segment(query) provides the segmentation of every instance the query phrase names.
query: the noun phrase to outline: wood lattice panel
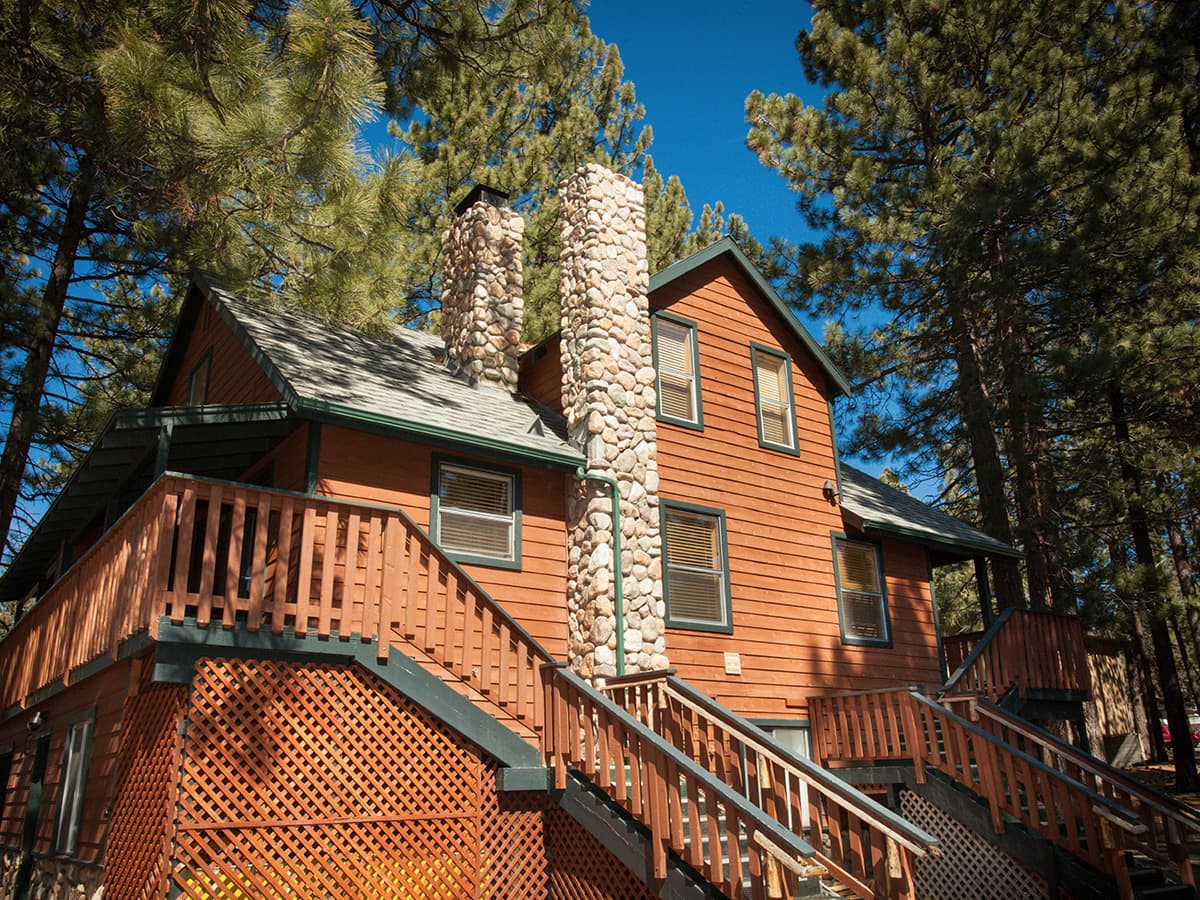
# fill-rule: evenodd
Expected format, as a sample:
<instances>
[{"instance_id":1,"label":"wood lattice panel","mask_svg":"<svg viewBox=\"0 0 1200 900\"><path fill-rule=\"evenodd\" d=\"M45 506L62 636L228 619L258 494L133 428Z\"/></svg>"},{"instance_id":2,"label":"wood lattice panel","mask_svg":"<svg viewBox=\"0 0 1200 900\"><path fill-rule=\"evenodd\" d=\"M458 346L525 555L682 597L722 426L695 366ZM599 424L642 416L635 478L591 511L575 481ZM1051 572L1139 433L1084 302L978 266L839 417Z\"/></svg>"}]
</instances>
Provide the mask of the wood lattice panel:
<instances>
[{"instance_id":1,"label":"wood lattice panel","mask_svg":"<svg viewBox=\"0 0 1200 900\"><path fill-rule=\"evenodd\" d=\"M388 686L355 667L254 660L213 659L197 663L187 725L186 753L181 784L174 880L185 896L198 898L273 897L477 897L481 878L479 852L481 760L478 753Z\"/></svg>"},{"instance_id":2,"label":"wood lattice panel","mask_svg":"<svg viewBox=\"0 0 1200 900\"><path fill-rule=\"evenodd\" d=\"M548 865L544 832L546 811L549 799L545 793L531 792L497 792L495 786L495 765L485 765L482 783L482 823L481 832L482 896L499 900L520 900L546 897L548 889Z\"/></svg>"},{"instance_id":3,"label":"wood lattice panel","mask_svg":"<svg viewBox=\"0 0 1200 900\"><path fill-rule=\"evenodd\" d=\"M166 887L177 776L181 759L181 741L177 727L186 706L187 690L184 685L151 683L149 676L152 666L146 665L138 692L127 699L123 721L115 794L105 861L104 886L105 897L133 900L163 896Z\"/></svg>"},{"instance_id":4,"label":"wood lattice panel","mask_svg":"<svg viewBox=\"0 0 1200 900\"><path fill-rule=\"evenodd\" d=\"M1048 895L1044 879L1023 866L928 801L911 791L901 793L901 813L906 819L938 838L943 850L941 856L927 855L916 860L914 880L920 897L971 897L980 900L1044 900Z\"/></svg>"},{"instance_id":5,"label":"wood lattice panel","mask_svg":"<svg viewBox=\"0 0 1200 900\"><path fill-rule=\"evenodd\" d=\"M596 840L574 819L559 807L553 807L546 812L545 840L550 869L549 882L550 887L549 896L558 900L608 900L615 897L624 900L650 900L653 896L630 870Z\"/></svg>"}]
</instances>

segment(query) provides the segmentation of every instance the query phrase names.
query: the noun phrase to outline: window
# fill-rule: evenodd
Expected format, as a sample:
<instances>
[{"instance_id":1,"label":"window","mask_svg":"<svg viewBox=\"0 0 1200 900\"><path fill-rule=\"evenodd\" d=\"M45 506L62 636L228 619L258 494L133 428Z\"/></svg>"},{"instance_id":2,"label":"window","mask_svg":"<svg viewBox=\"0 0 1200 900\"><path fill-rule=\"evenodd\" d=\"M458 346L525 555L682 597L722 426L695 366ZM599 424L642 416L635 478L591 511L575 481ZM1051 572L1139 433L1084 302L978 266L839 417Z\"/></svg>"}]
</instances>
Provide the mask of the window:
<instances>
[{"instance_id":1,"label":"window","mask_svg":"<svg viewBox=\"0 0 1200 900\"><path fill-rule=\"evenodd\" d=\"M54 851L59 854L72 855L77 848L84 801L84 795L93 729L93 718L90 712L85 719L78 720L71 724L67 732L61 772L54 836Z\"/></svg>"},{"instance_id":2,"label":"window","mask_svg":"<svg viewBox=\"0 0 1200 900\"><path fill-rule=\"evenodd\" d=\"M698 371L698 353L695 323L661 312L653 317L653 342L655 366L658 374L658 414L660 419L700 430L703 426Z\"/></svg>"},{"instance_id":3,"label":"window","mask_svg":"<svg viewBox=\"0 0 1200 900\"><path fill-rule=\"evenodd\" d=\"M871 543L850 540L835 535L835 573L843 641L847 643L890 646L890 638L887 609L878 547Z\"/></svg>"},{"instance_id":4,"label":"window","mask_svg":"<svg viewBox=\"0 0 1200 900\"><path fill-rule=\"evenodd\" d=\"M760 446L796 453L797 446L790 359L787 355L754 344L751 349Z\"/></svg>"},{"instance_id":5,"label":"window","mask_svg":"<svg viewBox=\"0 0 1200 900\"><path fill-rule=\"evenodd\" d=\"M188 397L187 406L204 406L207 402L207 394L210 368L211 364L211 351L204 355L191 371L188 383Z\"/></svg>"},{"instance_id":6,"label":"window","mask_svg":"<svg viewBox=\"0 0 1200 900\"><path fill-rule=\"evenodd\" d=\"M698 630L732 632L724 523L724 514L718 511L663 500L661 514L666 575L664 585L668 625Z\"/></svg>"},{"instance_id":7,"label":"window","mask_svg":"<svg viewBox=\"0 0 1200 900\"><path fill-rule=\"evenodd\" d=\"M520 568L520 473L507 470L435 459L431 511L434 540L457 560Z\"/></svg>"}]
</instances>

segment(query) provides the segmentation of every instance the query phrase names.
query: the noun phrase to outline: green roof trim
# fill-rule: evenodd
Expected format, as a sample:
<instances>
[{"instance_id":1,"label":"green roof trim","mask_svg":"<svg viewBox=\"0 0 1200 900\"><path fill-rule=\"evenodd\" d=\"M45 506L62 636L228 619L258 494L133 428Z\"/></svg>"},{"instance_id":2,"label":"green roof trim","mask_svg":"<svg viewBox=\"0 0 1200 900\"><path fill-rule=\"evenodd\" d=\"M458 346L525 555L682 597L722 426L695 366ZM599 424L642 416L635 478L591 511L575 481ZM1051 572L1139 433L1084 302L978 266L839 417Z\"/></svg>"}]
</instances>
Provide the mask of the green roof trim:
<instances>
[{"instance_id":1,"label":"green roof trim","mask_svg":"<svg viewBox=\"0 0 1200 900\"><path fill-rule=\"evenodd\" d=\"M409 437L438 446L498 454L512 460L535 463L574 470L587 460L582 453L564 451L560 453L534 448L525 447L445 428L425 422L410 421L334 402L307 398L298 398L295 409L299 416L331 424L343 424L355 427L364 427L401 437Z\"/></svg>"},{"instance_id":2,"label":"green roof trim","mask_svg":"<svg viewBox=\"0 0 1200 900\"><path fill-rule=\"evenodd\" d=\"M852 389L849 382L828 357L819 343L799 321L772 286L731 237L725 236L704 249L657 272L650 278L649 289L651 293L668 285L713 260L727 255L751 281L815 360L826 376L830 388L837 394L850 394Z\"/></svg>"},{"instance_id":3,"label":"green roof trim","mask_svg":"<svg viewBox=\"0 0 1200 900\"><path fill-rule=\"evenodd\" d=\"M1018 550L978 529L939 510L843 462L840 467L839 498L844 520L865 533L888 535L947 550L964 558L980 555L1022 558Z\"/></svg>"}]
</instances>

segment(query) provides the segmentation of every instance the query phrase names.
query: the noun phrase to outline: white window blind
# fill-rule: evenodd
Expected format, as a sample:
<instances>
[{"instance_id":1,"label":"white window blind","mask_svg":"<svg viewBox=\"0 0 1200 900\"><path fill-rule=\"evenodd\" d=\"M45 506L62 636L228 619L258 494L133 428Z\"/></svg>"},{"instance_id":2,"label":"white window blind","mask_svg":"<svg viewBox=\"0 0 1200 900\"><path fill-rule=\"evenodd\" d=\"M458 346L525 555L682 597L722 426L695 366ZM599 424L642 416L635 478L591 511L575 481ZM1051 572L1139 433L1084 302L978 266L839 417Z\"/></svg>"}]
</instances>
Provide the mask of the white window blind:
<instances>
[{"instance_id":1,"label":"white window blind","mask_svg":"<svg viewBox=\"0 0 1200 900\"><path fill-rule=\"evenodd\" d=\"M847 637L877 641L886 641L888 637L883 593L880 581L877 548L872 544L840 540L837 544L839 589L844 630Z\"/></svg>"},{"instance_id":2,"label":"white window blind","mask_svg":"<svg viewBox=\"0 0 1200 900\"><path fill-rule=\"evenodd\" d=\"M763 352L756 351L754 355L760 438L765 443L793 449L795 445L792 398L790 390L786 358Z\"/></svg>"},{"instance_id":3,"label":"white window blind","mask_svg":"<svg viewBox=\"0 0 1200 900\"><path fill-rule=\"evenodd\" d=\"M514 534L514 485L512 476L446 464L442 464L439 470L438 485L438 542L447 551L503 560L515 559Z\"/></svg>"},{"instance_id":4,"label":"white window blind","mask_svg":"<svg viewBox=\"0 0 1200 900\"><path fill-rule=\"evenodd\" d=\"M714 515L667 507L665 511L665 539L668 564L667 587L669 614L673 620L727 626L725 594L725 564L720 519Z\"/></svg>"},{"instance_id":5,"label":"white window blind","mask_svg":"<svg viewBox=\"0 0 1200 900\"><path fill-rule=\"evenodd\" d=\"M698 422L696 392L696 364L694 352L693 329L689 326L659 316L655 321L655 344L659 383L659 408L661 414L688 422Z\"/></svg>"}]
</instances>

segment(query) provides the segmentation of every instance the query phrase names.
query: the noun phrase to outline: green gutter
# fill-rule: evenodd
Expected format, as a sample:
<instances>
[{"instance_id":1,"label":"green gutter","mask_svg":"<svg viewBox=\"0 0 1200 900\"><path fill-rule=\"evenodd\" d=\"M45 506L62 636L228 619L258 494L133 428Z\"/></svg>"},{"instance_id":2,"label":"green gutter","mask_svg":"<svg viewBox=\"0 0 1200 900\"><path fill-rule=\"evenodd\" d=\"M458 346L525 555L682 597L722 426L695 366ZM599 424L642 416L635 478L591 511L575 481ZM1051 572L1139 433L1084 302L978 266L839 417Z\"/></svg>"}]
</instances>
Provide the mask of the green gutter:
<instances>
[{"instance_id":1,"label":"green gutter","mask_svg":"<svg viewBox=\"0 0 1200 900\"><path fill-rule=\"evenodd\" d=\"M334 424L340 423L360 427L372 427L401 436L405 436L458 449L468 448L487 453L498 453L513 459L559 468L578 469L582 460L581 454L566 450L559 452L547 449L512 444L441 427L428 423L401 419L329 401L300 397L295 402L296 413L300 416Z\"/></svg>"},{"instance_id":2,"label":"green gutter","mask_svg":"<svg viewBox=\"0 0 1200 900\"><path fill-rule=\"evenodd\" d=\"M611 488L614 556L614 609L617 644L617 677L624 676L625 670L623 603L623 571L620 516L619 509L620 503L619 486L615 479L610 476L589 472L581 466L574 472L579 479L597 481L607 485Z\"/></svg>"},{"instance_id":3,"label":"green gutter","mask_svg":"<svg viewBox=\"0 0 1200 900\"><path fill-rule=\"evenodd\" d=\"M941 535L920 529L884 522L877 522L863 519L860 526L863 531L897 536L920 542L965 551L964 559L968 559L976 553L981 553L1018 559L1023 558L1023 553L999 542L992 544L946 535Z\"/></svg>"}]
</instances>

